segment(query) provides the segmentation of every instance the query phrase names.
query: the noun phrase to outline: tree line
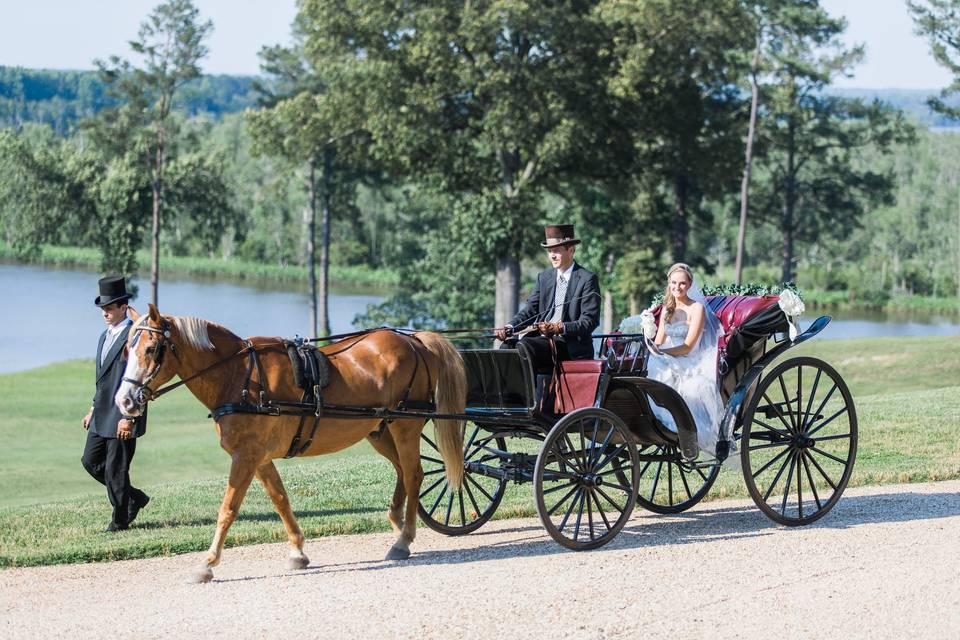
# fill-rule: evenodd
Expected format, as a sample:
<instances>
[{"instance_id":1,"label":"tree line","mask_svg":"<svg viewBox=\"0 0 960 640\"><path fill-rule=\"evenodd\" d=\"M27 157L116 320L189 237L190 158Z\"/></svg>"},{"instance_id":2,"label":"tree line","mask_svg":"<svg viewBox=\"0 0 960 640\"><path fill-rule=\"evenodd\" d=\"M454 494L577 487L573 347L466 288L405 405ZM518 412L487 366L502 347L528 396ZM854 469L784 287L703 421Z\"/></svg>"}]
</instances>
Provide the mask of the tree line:
<instances>
[{"instance_id":1,"label":"tree line","mask_svg":"<svg viewBox=\"0 0 960 640\"><path fill-rule=\"evenodd\" d=\"M92 240L104 248L104 268L134 271L133 252L148 238L154 244L154 279L162 250L304 262L315 272L312 327L326 333L326 270L331 261L398 269L403 283L397 293L362 319L368 323L475 325L503 322L514 313L544 222L574 221L585 242L577 257L602 276L606 321L640 307L659 286L667 262L686 261L706 273L729 270L737 255L749 274L827 289L848 289L880 298L900 292L956 295L960 286L960 237L953 139L918 131L891 105L829 93L831 80L856 68L863 50L841 45L845 22L829 16L816 0L609 0L560 2L405 3L394 0L304 0L287 43L262 50L263 74L254 84L258 107L217 122L189 117L176 98L199 77L208 27L188 0L170 0L151 13L133 46L146 62L139 67L118 57L99 66L112 101L60 140L34 126L0 132L0 208L7 240L29 252L41 242ZM935 41L951 17L936 1L912 6L919 26ZM163 50L169 32L184 50ZM952 108L947 94L933 104L944 112ZM930 198L931 184L943 198Z\"/></svg>"}]
</instances>

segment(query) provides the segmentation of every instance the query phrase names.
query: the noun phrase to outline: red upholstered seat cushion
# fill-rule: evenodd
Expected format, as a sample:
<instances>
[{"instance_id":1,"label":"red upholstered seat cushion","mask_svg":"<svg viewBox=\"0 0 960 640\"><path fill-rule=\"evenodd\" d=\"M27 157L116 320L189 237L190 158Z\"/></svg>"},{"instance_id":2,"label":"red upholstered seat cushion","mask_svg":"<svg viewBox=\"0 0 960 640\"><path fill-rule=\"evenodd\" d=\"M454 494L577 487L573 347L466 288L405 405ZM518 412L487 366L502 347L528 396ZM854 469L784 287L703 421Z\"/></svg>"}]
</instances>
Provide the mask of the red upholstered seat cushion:
<instances>
[{"instance_id":1,"label":"red upholstered seat cushion","mask_svg":"<svg viewBox=\"0 0 960 640\"><path fill-rule=\"evenodd\" d=\"M580 408L593 406L597 390L599 378L605 364L604 360L568 360L560 363L561 372L557 381L557 389L555 407L555 413L569 413Z\"/></svg>"}]
</instances>

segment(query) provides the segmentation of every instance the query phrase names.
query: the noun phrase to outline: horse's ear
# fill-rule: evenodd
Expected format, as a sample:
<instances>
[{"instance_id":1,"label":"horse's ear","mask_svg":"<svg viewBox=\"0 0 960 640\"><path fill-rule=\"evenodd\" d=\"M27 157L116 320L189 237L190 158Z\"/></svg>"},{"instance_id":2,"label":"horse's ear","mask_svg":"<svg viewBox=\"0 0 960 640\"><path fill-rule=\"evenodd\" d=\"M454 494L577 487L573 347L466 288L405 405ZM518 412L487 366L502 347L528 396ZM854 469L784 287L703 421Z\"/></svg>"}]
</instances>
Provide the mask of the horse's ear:
<instances>
[{"instance_id":1,"label":"horse's ear","mask_svg":"<svg viewBox=\"0 0 960 640\"><path fill-rule=\"evenodd\" d=\"M140 314L131 306L128 306L127 313L130 319L135 322L140 318Z\"/></svg>"},{"instance_id":2,"label":"horse's ear","mask_svg":"<svg viewBox=\"0 0 960 640\"><path fill-rule=\"evenodd\" d=\"M149 309L149 319L154 322L159 324L161 321L161 316L155 305L153 303L149 303L148 307Z\"/></svg>"}]
</instances>

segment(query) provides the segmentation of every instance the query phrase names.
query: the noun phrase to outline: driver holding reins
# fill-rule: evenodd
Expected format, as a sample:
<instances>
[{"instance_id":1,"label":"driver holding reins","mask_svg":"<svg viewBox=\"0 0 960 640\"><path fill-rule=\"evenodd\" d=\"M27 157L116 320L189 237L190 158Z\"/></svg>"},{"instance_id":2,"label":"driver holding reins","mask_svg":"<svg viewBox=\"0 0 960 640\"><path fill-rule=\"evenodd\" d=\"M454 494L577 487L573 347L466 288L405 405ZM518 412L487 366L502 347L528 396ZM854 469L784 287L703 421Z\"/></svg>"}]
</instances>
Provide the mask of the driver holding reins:
<instances>
[{"instance_id":1,"label":"driver holding reins","mask_svg":"<svg viewBox=\"0 0 960 640\"><path fill-rule=\"evenodd\" d=\"M546 251L552 267L539 273L531 294L508 325L495 329L495 335L508 347L517 347L518 339L514 336L532 328L532 332L521 337L520 341L531 353L535 369L540 373L550 373L555 368L554 347L557 361L573 359L592 359L594 355L592 334L599 324L600 308L600 292L597 276L574 261L574 256L580 240L575 237L573 224L562 224L545 226L545 242L540 244Z\"/></svg>"}]
</instances>

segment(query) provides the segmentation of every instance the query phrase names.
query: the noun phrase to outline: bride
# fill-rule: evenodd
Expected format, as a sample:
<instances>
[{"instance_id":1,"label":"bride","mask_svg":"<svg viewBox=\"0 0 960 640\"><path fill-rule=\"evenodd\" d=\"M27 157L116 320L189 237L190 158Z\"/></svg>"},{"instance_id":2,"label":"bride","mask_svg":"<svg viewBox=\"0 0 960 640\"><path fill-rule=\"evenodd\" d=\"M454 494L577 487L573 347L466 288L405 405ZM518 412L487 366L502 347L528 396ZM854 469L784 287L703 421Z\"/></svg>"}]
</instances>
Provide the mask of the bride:
<instances>
[{"instance_id":1,"label":"bride","mask_svg":"<svg viewBox=\"0 0 960 640\"><path fill-rule=\"evenodd\" d=\"M717 382L717 360L719 329L719 320L707 306L701 290L695 285L692 272L688 265L678 262L668 270L668 282L656 336L650 348L647 377L665 384L677 391L686 403L695 421L700 449L710 455L715 455L720 421L724 410ZM675 432L676 426L672 414L655 403L650 403L655 415L666 427Z\"/></svg>"}]
</instances>

